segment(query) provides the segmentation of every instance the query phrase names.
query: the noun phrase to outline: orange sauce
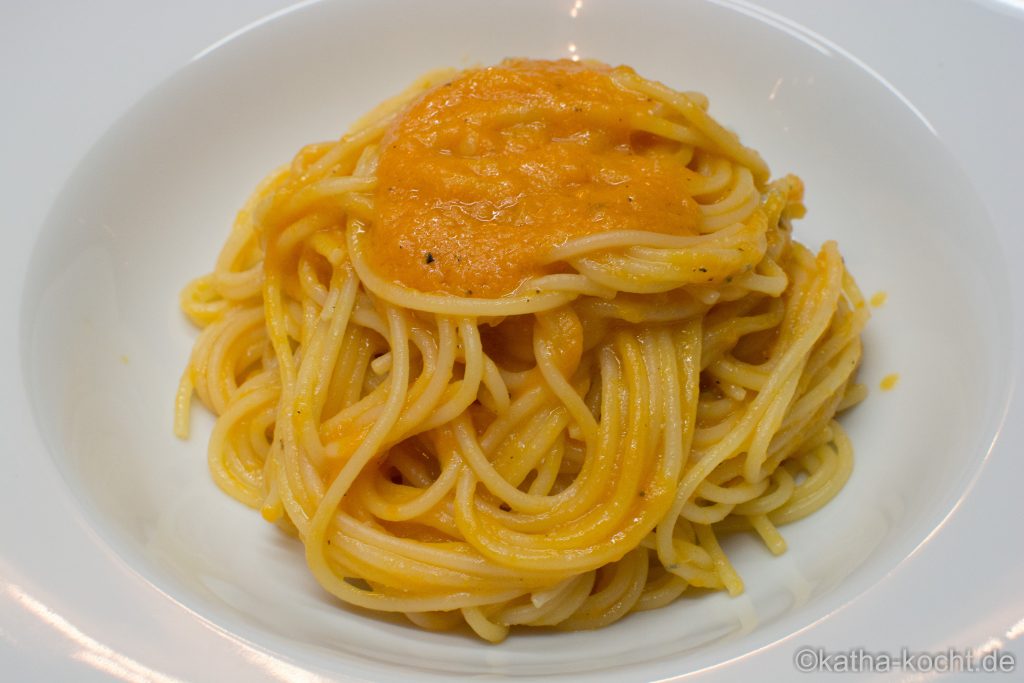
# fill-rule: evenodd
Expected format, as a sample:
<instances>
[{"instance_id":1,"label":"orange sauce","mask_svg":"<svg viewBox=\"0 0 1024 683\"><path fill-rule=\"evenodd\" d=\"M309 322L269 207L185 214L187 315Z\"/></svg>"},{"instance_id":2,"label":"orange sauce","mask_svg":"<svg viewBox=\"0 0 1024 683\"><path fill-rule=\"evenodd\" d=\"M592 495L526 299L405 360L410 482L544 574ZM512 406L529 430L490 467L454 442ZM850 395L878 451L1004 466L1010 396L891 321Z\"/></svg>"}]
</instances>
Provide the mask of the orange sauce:
<instances>
[{"instance_id":1,"label":"orange sauce","mask_svg":"<svg viewBox=\"0 0 1024 683\"><path fill-rule=\"evenodd\" d=\"M880 388L884 391L890 391L895 387L898 382L899 378L899 374L897 373L887 374L881 381L880 384Z\"/></svg>"},{"instance_id":2,"label":"orange sauce","mask_svg":"<svg viewBox=\"0 0 1024 683\"><path fill-rule=\"evenodd\" d=\"M697 205L685 190L689 172L675 144L635 130L630 121L650 114L657 103L616 86L607 67L560 61L508 60L497 66L464 71L448 83L427 92L400 115L381 143L376 196L376 219L367 231L369 264L381 275L420 291L489 298L509 293L528 278L566 269L564 265L542 263L546 252L572 238L613 230L644 230L675 234L694 234L698 216Z\"/></svg>"}]
</instances>

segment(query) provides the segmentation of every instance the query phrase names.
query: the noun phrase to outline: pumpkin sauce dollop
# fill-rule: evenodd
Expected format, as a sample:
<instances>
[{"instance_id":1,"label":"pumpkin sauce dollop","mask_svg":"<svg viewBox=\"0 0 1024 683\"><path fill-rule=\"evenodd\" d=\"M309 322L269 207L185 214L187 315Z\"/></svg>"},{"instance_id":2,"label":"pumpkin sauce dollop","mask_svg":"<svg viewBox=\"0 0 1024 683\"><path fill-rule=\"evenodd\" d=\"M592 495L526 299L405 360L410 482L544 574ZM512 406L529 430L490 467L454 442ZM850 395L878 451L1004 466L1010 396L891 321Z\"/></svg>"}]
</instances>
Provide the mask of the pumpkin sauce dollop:
<instances>
[{"instance_id":1,"label":"pumpkin sauce dollop","mask_svg":"<svg viewBox=\"0 0 1024 683\"><path fill-rule=\"evenodd\" d=\"M508 60L497 66L466 71L416 100L396 119L381 144L375 197L376 219L367 229L367 259L378 274L418 291L478 297L498 297L512 292L528 278L566 270L565 264L545 264L545 254L570 239L613 230L641 230L682 235L694 234L699 212L695 201L687 194L688 158L678 153L678 145L640 130L657 105L642 95L620 88L612 78L614 70L602 65L569 61Z\"/></svg>"}]
</instances>

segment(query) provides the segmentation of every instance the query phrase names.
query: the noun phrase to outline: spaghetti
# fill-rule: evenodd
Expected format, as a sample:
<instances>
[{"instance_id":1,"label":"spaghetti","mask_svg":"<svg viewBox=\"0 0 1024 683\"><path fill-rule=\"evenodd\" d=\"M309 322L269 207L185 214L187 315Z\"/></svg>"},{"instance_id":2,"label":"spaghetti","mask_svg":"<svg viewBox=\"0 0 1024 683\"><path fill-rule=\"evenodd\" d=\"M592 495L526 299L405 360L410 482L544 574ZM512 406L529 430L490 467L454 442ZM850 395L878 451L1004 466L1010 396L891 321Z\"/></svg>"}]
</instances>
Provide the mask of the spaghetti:
<instances>
[{"instance_id":1,"label":"spaghetti","mask_svg":"<svg viewBox=\"0 0 1024 683\"><path fill-rule=\"evenodd\" d=\"M624 67L511 59L493 68L433 72L359 121L340 141L309 145L259 186L241 211L212 272L191 282L182 293L182 309L201 328L176 400L176 432L185 437L192 394L218 416L209 444L209 466L219 487L302 539L309 567L325 589L350 605L403 614L424 629L448 629L464 623L487 641L500 642L514 625L599 628L635 611L665 606L692 586L741 593L743 584L718 542L722 533L752 529L776 555L787 547L776 526L807 516L833 497L851 474L852 446L833 416L865 394L854 380L868 310L833 241L813 253L791 238L791 220L803 216L802 184L794 175L771 181L764 161L709 116L703 95L673 91Z\"/></svg>"}]
</instances>

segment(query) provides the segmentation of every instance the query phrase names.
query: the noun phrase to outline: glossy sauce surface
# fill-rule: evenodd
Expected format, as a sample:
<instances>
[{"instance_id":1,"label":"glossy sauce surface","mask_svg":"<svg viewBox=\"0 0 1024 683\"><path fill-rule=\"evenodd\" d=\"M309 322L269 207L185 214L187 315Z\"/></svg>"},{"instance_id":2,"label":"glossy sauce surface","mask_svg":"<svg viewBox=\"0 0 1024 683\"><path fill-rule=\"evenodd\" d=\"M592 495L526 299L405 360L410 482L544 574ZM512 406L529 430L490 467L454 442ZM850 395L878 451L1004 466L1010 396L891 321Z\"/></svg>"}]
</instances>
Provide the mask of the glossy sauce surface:
<instances>
[{"instance_id":1,"label":"glossy sauce surface","mask_svg":"<svg viewBox=\"0 0 1024 683\"><path fill-rule=\"evenodd\" d=\"M698 207L686 191L687 159L679 154L675 144L635 130L634 122L649 116L658 104L614 84L609 67L564 61L509 60L498 66L464 71L450 82L427 92L400 116L382 141L376 196L376 220L368 228L368 259L377 272L397 282L424 292L442 292L461 296L494 297L510 293L527 278L567 269L564 264L543 264L545 253L572 238L612 230L644 230L676 234L694 234Z\"/></svg>"}]
</instances>

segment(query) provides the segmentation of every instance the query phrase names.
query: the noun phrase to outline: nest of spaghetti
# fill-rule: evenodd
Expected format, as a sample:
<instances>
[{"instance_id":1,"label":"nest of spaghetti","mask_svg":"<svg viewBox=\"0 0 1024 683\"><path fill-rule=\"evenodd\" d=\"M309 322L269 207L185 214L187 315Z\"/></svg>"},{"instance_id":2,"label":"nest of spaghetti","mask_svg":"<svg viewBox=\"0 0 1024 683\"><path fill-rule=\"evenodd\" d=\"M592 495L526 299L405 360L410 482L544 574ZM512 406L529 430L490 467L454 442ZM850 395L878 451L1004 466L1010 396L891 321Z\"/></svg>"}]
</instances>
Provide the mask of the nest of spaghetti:
<instances>
[{"instance_id":1,"label":"nest of spaghetti","mask_svg":"<svg viewBox=\"0 0 1024 683\"><path fill-rule=\"evenodd\" d=\"M428 630L467 626L487 641L501 642L513 627L598 628L634 612L665 606L693 587L741 593L744 585L718 542L724 533L755 533L775 555L787 547L777 527L812 514L836 495L852 473L852 446L834 416L865 395L855 380L867 308L833 241L813 253L792 238L791 220L804 215L802 182L792 175L772 181L762 159L709 116L704 96L673 90L624 68L521 61L494 66L519 88L534 87L520 71L553 72L571 85L574 73L596 74L637 106L618 110L600 94L572 93L573 111L551 98L483 97L480 125L502 126L499 147L461 131L455 155L469 164L563 144L552 126L605 131L606 151L647 158L655 174L675 163L685 177L686 229L653 229L651 214L620 212L623 220L601 230L597 219L575 217L573 232L547 226L497 255L490 279L471 294L465 279L487 271L444 258L472 261L476 241L433 221L435 249L426 253L423 273L441 283L428 291L410 263L382 250L382 207L398 182L386 156L414 111L489 70L433 72L359 121L340 140L307 146L286 166L266 178L239 213L212 273L192 281L182 293L182 309L201 328L177 398L177 432L186 436L192 395L217 416L209 446L209 467L220 488L301 539L309 567L323 588L347 604L400 614ZM520 266L521 281L498 296L488 295L486 283L502 281L501 263ZM414 166L446 181L437 192L458 192L459 173L424 161ZM441 152L434 161L453 164L440 136L418 141ZM406 181L403 189L428 209L438 205ZM393 243L421 258L410 232ZM507 132L526 121L530 143Z\"/></svg>"}]
</instances>

